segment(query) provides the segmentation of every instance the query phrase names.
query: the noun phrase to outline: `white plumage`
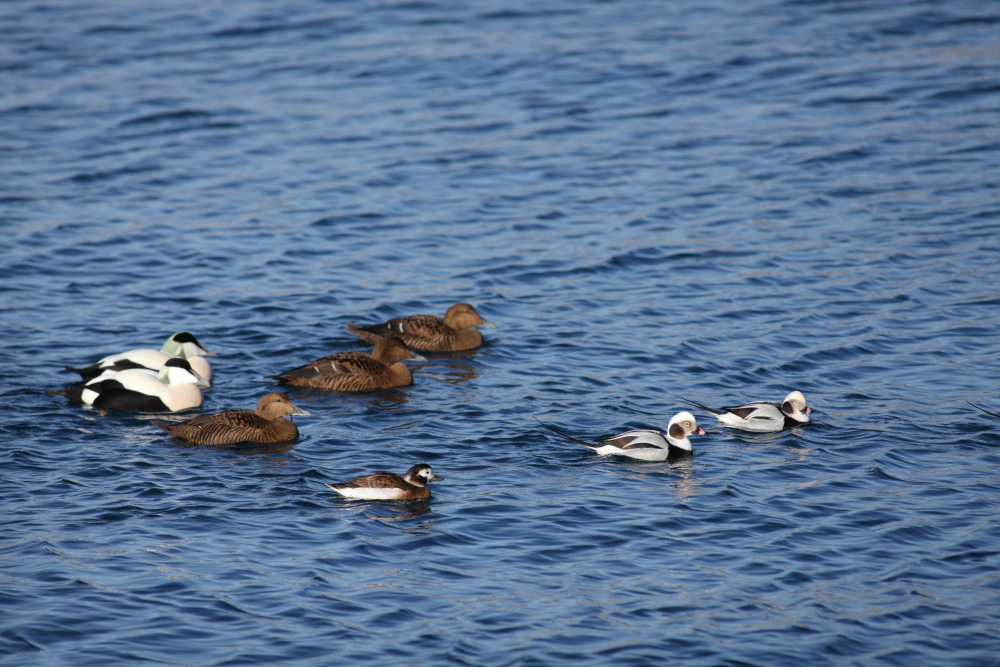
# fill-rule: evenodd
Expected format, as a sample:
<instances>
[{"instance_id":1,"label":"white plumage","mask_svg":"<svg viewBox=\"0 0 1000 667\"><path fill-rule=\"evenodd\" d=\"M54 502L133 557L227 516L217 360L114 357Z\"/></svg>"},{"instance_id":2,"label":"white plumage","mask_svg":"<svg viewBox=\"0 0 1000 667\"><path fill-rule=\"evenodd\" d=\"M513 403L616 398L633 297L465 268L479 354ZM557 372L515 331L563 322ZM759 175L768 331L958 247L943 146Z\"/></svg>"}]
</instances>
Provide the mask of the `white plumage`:
<instances>
[{"instance_id":1,"label":"white plumage","mask_svg":"<svg viewBox=\"0 0 1000 667\"><path fill-rule=\"evenodd\" d=\"M804 395L798 391L791 391L782 402L755 401L732 407L711 408L687 399L682 399L715 415L723 425L744 430L760 432L774 432L790 427L806 424L811 421L808 415L813 411L807 404Z\"/></svg>"},{"instance_id":2,"label":"white plumage","mask_svg":"<svg viewBox=\"0 0 1000 667\"><path fill-rule=\"evenodd\" d=\"M603 456L615 454L646 461L661 461L691 454L693 448L688 436L695 434L704 434L704 430L698 426L694 417L690 412L682 411L674 416L670 421L666 431L647 429L632 430L592 443L572 437L545 424L541 424L547 429L563 438L591 448L598 454Z\"/></svg>"},{"instance_id":3,"label":"white plumage","mask_svg":"<svg viewBox=\"0 0 1000 667\"><path fill-rule=\"evenodd\" d=\"M141 348L107 356L84 368L65 367L70 371L77 372L83 377L84 381L88 381L108 371L119 371L135 369L146 369L158 372L168 360L177 357L187 359L191 364L193 370L204 380L211 383L213 376L212 367L205 357L213 357L217 355L203 347L194 335L187 332L178 332L169 337L160 350Z\"/></svg>"},{"instance_id":4,"label":"white plumage","mask_svg":"<svg viewBox=\"0 0 1000 667\"><path fill-rule=\"evenodd\" d=\"M157 373L144 369L130 369L122 371L109 371L87 382L81 390L80 399L84 404L103 409L116 409L146 412L172 412L199 407L203 401L200 386L208 386L207 382L195 373L187 360L175 357L168 360Z\"/></svg>"}]
</instances>

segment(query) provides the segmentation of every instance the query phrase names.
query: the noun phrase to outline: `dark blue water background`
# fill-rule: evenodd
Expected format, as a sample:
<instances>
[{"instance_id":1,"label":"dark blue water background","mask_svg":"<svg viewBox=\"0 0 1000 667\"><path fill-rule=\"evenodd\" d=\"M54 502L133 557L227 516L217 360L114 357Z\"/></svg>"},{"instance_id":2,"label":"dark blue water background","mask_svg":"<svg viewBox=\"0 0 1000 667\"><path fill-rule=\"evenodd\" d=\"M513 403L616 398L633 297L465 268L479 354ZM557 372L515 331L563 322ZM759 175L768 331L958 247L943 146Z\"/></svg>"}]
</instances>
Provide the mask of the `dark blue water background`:
<instances>
[{"instance_id":1,"label":"dark blue water background","mask_svg":"<svg viewBox=\"0 0 1000 667\"><path fill-rule=\"evenodd\" d=\"M0 473L0 663L250 665L278 660L314 665L1000 664L1000 421L971 409L966 400L1000 411L1000 5L985 2L621 1L119 2L10 0L0 5L0 307ZM179 446L140 415L83 410L45 392L70 379L60 368L191 330L220 355L203 411L252 406L271 385L262 377L334 351L363 348L343 324L444 309L455 301L472 301L497 327L483 348L417 362L413 387L366 395L303 395L300 442L261 453ZM539 431L533 415L591 436L637 425L664 426L685 395L710 403L780 397L799 388L817 410L812 427L763 436L723 430L705 413L693 460L675 464L605 459ZM428 504L339 501L323 484L379 469L402 471L421 460L445 477Z\"/></svg>"}]
</instances>

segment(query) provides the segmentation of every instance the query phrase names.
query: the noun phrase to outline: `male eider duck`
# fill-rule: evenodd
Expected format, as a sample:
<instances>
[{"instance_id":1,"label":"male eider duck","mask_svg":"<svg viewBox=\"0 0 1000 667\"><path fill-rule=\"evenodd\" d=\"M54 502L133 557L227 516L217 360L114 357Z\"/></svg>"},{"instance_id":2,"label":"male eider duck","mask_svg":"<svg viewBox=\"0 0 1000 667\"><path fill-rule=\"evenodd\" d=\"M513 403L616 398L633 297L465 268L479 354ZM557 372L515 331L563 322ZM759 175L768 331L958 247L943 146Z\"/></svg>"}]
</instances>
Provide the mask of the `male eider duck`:
<instances>
[{"instance_id":1,"label":"male eider duck","mask_svg":"<svg viewBox=\"0 0 1000 667\"><path fill-rule=\"evenodd\" d=\"M199 407L202 403L202 394L199 387L209 384L194 372L188 360L175 357L167 360L158 374L146 369L131 369L120 371L108 371L86 383L77 383L63 390L57 390L53 392L67 397L70 401L77 402L103 410L111 409L138 412L174 412Z\"/></svg>"},{"instance_id":2,"label":"male eider duck","mask_svg":"<svg viewBox=\"0 0 1000 667\"><path fill-rule=\"evenodd\" d=\"M387 336L397 336L408 348L430 352L444 352L466 350L480 346L483 342L482 334L474 327L496 328L481 317L473 306L467 303L459 303L449 307L444 318L434 315L421 314L391 319L384 323L362 326L351 323L345 324L348 331L373 344Z\"/></svg>"},{"instance_id":3,"label":"male eider duck","mask_svg":"<svg viewBox=\"0 0 1000 667\"><path fill-rule=\"evenodd\" d=\"M317 359L297 368L269 377L275 379L281 385L302 388L312 388L330 391L363 392L412 385L412 372L401 361L407 359L424 361L423 357L409 351L398 338L390 337L379 340L371 354L359 351L345 351Z\"/></svg>"},{"instance_id":4,"label":"male eider duck","mask_svg":"<svg viewBox=\"0 0 1000 667\"><path fill-rule=\"evenodd\" d=\"M413 466L403 475L387 472L377 472L337 484L325 484L346 498L374 500L412 500L428 498L430 494L428 483L434 481L442 481L443 478L435 474L430 465L421 463Z\"/></svg>"},{"instance_id":5,"label":"male eider duck","mask_svg":"<svg viewBox=\"0 0 1000 667\"><path fill-rule=\"evenodd\" d=\"M187 358L194 371L202 378L210 383L212 379L212 367L204 357L214 357L218 355L203 347L193 334L186 332L178 332L169 337L160 350L142 348L108 356L87 367L77 368L66 366L66 370L80 374L85 383L107 371L118 371L130 369L145 369L159 371L167 360L173 357Z\"/></svg>"},{"instance_id":6,"label":"male eider duck","mask_svg":"<svg viewBox=\"0 0 1000 667\"><path fill-rule=\"evenodd\" d=\"M681 399L716 416L721 424L738 429L760 432L775 432L783 429L810 423L811 408L807 406L805 396L800 391L793 391L781 402L754 401L739 406L714 409L687 399Z\"/></svg>"},{"instance_id":7,"label":"male eider duck","mask_svg":"<svg viewBox=\"0 0 1000 667\"><path fill-rule=\"evenodd\" d=\"M201 415L186 421L172 423L160 420L151 420L152 424L167 431L170 435L198 445L231 445L241 443L273 444L294 441L298 436L298 428L286 416L312 416L308 412L293 405L286 394L279 392L271 392L262 397L258 402L255 410L243 409L232 409L213 414Z\"/></svg>"},{"instance_id":8,"label":"male eider duck","mask_svg":"<svg viewBox=\"0 0 1000 667\"><path fill-rule=\"evenodd\" d=\"M691 413L682 410L671 419L665 432L653 429L643 429L627 431L594 443L578 439L561 432L539 421L543 427L565 439L592 448L598 455L605 456L614 454L647 461L661 461L688 456L693 452L689 436L696 433L700 435L706 433L698 426L694 417Z\"/></svg>"}]
</instances>

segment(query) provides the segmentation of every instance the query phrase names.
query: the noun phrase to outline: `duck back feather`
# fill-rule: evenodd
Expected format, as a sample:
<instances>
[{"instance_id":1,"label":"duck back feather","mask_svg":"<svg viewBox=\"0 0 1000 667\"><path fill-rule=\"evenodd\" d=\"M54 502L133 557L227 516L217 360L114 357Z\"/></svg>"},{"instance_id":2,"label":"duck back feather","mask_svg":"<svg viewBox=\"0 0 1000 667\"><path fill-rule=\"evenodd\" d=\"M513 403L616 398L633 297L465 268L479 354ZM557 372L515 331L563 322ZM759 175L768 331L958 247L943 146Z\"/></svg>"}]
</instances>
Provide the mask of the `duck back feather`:
<instances>
[{"instance_id":1,"label":"duck back feather","mask_svg":"<svg viewBox=\"0 0 1000 667\"><path fill-rule=\"evenodd\" d=\"M382 323L370 325L359 325L352 323L345 325L348 331L360 337L367 342L375 344L389 336L398 337L407 348L432 352L445 352L472 349L483 344L483 336L475 327L479 326L494 327L481 317L472 305L465 303L459 303L450 307L443 318L435 315L421 314L391 319Z\"/></svg>"},{"instance_id":2,"label":"duck back feather","mask_svg":"<svg viewBox=\"0 0 1000 667\"><path fill-rule=\"evenodd\" d=\"M295 424L284 418L291 415L309 416L309 413L294 406L283 392L271 392L260 399L255 410L243 409L231 409L218 413L199 416L183 422L173 423L160 420L152 420L152 424L166 431L172 436L200 445L228 445L244 443L272 444L292 441L298 437L298 430Z\"/></svg>"},{"instance_id":3,"label":"duck back feather","mask_svg":"<svg viewBox=\"0 0 1000 667\"><path fill-rule=\"evenodd\" d=\"M406 348L396 337L381 339L370 355L360 351L348 351L322 357L297 368L272 376L280 385L304 388L312 388L330 391L364 392L411 385L413 381L411 370L401 363L403 359L423 359Z\"/></svg>"}]
</instances>

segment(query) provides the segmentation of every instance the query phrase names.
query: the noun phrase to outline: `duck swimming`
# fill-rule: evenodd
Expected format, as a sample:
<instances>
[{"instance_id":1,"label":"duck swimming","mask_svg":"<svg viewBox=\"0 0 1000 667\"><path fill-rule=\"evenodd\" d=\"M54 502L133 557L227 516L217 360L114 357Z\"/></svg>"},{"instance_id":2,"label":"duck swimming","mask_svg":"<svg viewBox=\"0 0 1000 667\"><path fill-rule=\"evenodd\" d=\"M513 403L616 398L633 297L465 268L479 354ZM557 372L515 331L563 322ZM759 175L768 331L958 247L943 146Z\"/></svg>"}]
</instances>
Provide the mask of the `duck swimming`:
<instances>
[{"instance_id":1,"label":"duck swimming","mask_svg":"<svg viewBox=\"0 0 1000 667\"><path fill-rule=\"evenodd\" d=\"M196 374L188 360L178 357L167 359L158 374L146 369L129 369L121 371L108 371L85 383L77 383L51 393L65 396L72 402L79 402L103 410L111 409L138 412L174 412L199 407L203 401L200 386L207 386L207 382Z\"/></svg>"},{"instance_id":2,"label":"duck swimming","mask_svg":"<svg viewBox=\"0 0 1000 667\"><path fill-rule=\"evenodd\" d=\"M687 399L683 400L716 416L723 425L744 430L760 432L773 432L792 427L810 423L811 408L807 406L805 396L800 391L791 391L782 402L753 401L739 406L714 409Z\"/></svg>"},{"instance_id":3,"label":"duck swimming","mask_svg":"<svg viewBox=\"0 0 1000 667\"><path fill-rule=\"evenodd\" d=\"M160 420L151 420L152 424L167 431L170 435L198 445L229 445L241 443L252 443L267 444L294 441L298 436L298 428L286 416L311 416L309 412L296 407L283 392L270 392L259 400L255 410L243 409L232 409L213 414L201 415L189 420L180 422L168 422Z\"/></svg>"},{"instance_id":4,"label":"duck swimming","mask_svg":"<svg viewBox=\"0 0 1000 667\"><path fill-rule=\"evenodd\" d=\"M346 498L355 499L382 500L413 500L426 498L430 496L429 482L444 480L434 473L430 465L421 463L413 466L404 475L388 472L377 472L337 484L325 484Z\"/></svg>"},{"instance_id":5,"label":"duck swimming","mask_svg":"<svg viewBox=\"0 0 1000 667\"><path fill-rule=\"evenodd\" d=\"M192 333L178 332L169 337L160 350L141 348L107 356L89 366L81 368L65 366L66 370L80 374L85 383L107 371L118 371L132 369L144 369L159 371L167 360L173 357L187 358L194 371L203 379L210 383L212 379L212 367L204 357L214 357L218 355L203 347Z\"/></svg>"},{"instance_id":6,"label":"duck swimming","mask_svg":"<svg viewBox=\"0 0 1000 667\"><path fill-rule=\"evenodd\" d=\"M326 356L294 369L269 377L277 380L280 385L302 388L311 388L329 391L364 392L411 385L413 381L411 370L401 362L407 359L425 361L424 357L411 352L397 337L387 337L379 340L371 354L359 351L346 351Z\"/></svg>"},{"instance_id":7,"label":"duck swimming","mask_svg":"<svg viewBox=\"0 0 1000 667\"><path fill-rule=\"evenodd\" d=\"M665 432L653 429L642 429L627 431L594 443L572 437L546 424L539 422L543 427L561 437L593 449L598 455L605 456L615 454L648 461L661 461L690 455L693 451L689 436L696 433L700 435L706 433L698 426L694 417L690 412L683 411L678 413L671 419Z\"/></svg>"},{"instance_id":8,"label":"duck swimming","mask_svg":"<svg viewBox=\"0 0 1000 667\"><path fill-rule=\"evenodd\" d=\"M443 318L435 315L420 314L391 319L383 323L363 326L352 323L346 323L346 330L373 344L387 336L397 336L408 348L430 352L442 352L466 350L478 347L483 343L483 336L475 327L480 326L490 328L496 328L481 317L473 306L467 303L458 303L449 307Z\"/></svg>"}]
</instances>

